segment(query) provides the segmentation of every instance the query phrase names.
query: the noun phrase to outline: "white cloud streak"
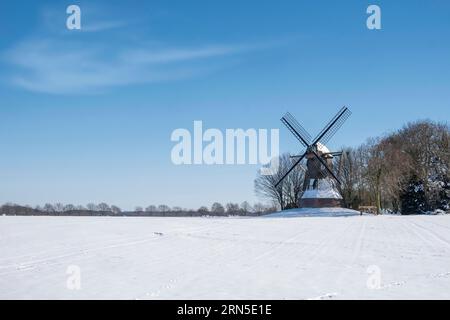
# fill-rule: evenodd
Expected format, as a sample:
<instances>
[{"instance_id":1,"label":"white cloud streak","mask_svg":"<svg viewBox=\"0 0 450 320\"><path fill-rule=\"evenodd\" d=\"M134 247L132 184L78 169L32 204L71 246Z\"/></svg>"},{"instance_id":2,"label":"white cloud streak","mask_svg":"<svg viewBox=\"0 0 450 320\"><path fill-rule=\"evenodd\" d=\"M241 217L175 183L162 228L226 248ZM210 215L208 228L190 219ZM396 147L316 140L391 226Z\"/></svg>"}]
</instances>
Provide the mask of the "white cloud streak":
<instances>
[{"instance_id":1,"label":"white cloud streak","mask_svg":"<svg viewBox=\"0 0 450 320\"><path fill-rule=\"evenodd\" d=\"M131 38L138 43L142 40L142 36L129 36L134 34L132 26L141 18L135 17L131 20L123 19L103 8L83 6L81 30L69 31L61 26L65 26L59 12L54 8L47 7L42 10L43 29L35 31L34 35L19 42L4 52L0 52L0 63L6 64L8 72L3 73L0 77L6 82L29 91L56 94L72 94L104 92L113 87L126 86L180 80L210 73L229 65L230 57L239 56L251 51L264 49L282 44L284 40L262 44L203 45L192 47L169 47L157 42L137 45L129 45Z\"/></svg>"},{"instance_id":2,"label":"white cloud streak","mask_svg":"<svg viewBox=\"0 0 450 320\"><path fill-rule=\"evenodd\" d=\"M253 48L246 46L208 46L193 48L157 48L153 47L131 48L114 48L113 45L91 44L87 45L79 42L70 42L66 40L46 40L30 39L20 43L3 54L3 60L14 68L8 78L12 84L30 91L57 94L101 92L111 87L175 80L193 77L218 67L218 58L237 54ZM214 60L211 66L210 60Z\"/></svg>"}]
</instances>

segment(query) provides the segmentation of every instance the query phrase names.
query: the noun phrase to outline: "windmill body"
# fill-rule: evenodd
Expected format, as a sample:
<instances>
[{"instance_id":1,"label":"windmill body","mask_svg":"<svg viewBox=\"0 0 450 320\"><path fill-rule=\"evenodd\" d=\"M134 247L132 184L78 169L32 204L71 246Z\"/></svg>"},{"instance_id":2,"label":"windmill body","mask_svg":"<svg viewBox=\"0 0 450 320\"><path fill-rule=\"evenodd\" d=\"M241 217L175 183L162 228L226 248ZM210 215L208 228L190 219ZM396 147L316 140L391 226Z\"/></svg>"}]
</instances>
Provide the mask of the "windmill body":
<instances>
[{"instance_id":1,"label":"windmill body","mask_svg":"<svg viewBox=\"0 0 450 320\"><path fill-rule=\"evenodd\" d=\"M343 204L342 197L334 180L327 175L323 174L325 169L321 163L316 157L314 153L311 152L306 155L306 167L305 178L303 186L303 193L299 201L299 207L342 207ZM327 147L321 144L319 144L316 152L324 161L330 170L333 170L333 161L334 157L330 152Z\"/></svg>"},{"instance_id":2,"label":"windmill body","mask_svg":"<svg viewBox=\"0 0 450 320\"><path fill-rule=\"evenodd\" d=\"M306 159L305 178L303 186L303 192L298 204L301 207L311 207L315 208L328 207L343 207L343 199L339 191L340 180L334 171L333 164L334 157L341 156L342 152L331 152L325 145L351 114L349 108L343 107L331 120L317 136L314 140L289 112L280 119L292 133L307 150L301 155L292 157L297 159L290 168L282 176L276 184L276 188L283 188L283 181L296 166Z\"/></svg>"}]
</instances>

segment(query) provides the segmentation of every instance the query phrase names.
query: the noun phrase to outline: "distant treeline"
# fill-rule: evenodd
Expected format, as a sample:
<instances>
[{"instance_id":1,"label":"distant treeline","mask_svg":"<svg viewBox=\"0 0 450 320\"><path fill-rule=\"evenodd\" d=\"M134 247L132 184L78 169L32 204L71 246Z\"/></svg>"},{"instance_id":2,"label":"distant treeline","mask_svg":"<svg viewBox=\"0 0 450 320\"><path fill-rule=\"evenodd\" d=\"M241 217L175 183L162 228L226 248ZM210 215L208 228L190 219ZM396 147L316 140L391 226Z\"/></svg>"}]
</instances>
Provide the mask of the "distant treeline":
<instances>
[{"instance_id":1,"label":"distant treeline","mask_svg":"<svg viewBox=\"0 0 450 320\"><path fill-rule=\"evenodd\" d=\"M276 211L275 207L265 205L258 203L252 206L248 202L244 202L240 205L235 203L228 203L224 206L216 201L210 208L203 206L196 210L188 209L184 209L180 207L170 207L166 205L161 205L157 206L151 205L145 208L139 206L133 211L123 211L117 206L104 203L97 204L91 203L85 206L77 206L70 204L65 205L60 203L52 204L48 203L43 206L30 207L11 203L7 203L0 207L0 215L41 216L39 215L52 216L143 216L166 217L189 217L212 216L259 216Z\"/></svg>"}]
</instances>

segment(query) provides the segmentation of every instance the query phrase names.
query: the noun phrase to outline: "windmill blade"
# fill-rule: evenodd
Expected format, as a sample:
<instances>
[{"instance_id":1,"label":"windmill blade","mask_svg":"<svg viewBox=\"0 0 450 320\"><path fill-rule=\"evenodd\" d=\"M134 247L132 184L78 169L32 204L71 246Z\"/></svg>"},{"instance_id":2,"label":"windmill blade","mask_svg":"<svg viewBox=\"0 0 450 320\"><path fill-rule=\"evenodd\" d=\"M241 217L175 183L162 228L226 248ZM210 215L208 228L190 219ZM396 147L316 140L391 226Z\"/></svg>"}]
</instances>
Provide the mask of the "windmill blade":
<instances>
[{"instance_id":1,"label":"windmill blade","mask_svg":"<svg viewBox=\"0 0 450 320\"><path fill-rule=\"evenodd\" d=\"M311 136L304 128L296 119L293 115L288 112L287 112L284 117L285 119L289 121L289 123L293 126L296 131L300 133L304 139L308 144L309 145L311 144L312 138Z\"/></svg>"},{"instance_id":2,"label":"windmill blade","mask_svg":"<svg viewBox=\"0 0 450 320\"><path fill-rule=\"evenodd\" d=\"M310 137L308 133L301 126L296 128L297 124L293 122L291 117L289 113L288 113L280 119L282 122L291 132L300 142L304 147L308 148L310 145Z\"/></svg>"},{"instance_id":3,"label":"windmill blade","mask_svg":"<svg viewBox=\"0 0 450 320\"><path fill-rule=\"evenodd\" d=\"M331 170L337 178L341 181L341 173L340 171L336 172L336 170L332 170L328 165L326 167L322 166L322 162L316 161L314 163L315 167L321 176L322 178L326 178L331 175L327 169L327 168ZM333 182L337 182L333 179L332 178Z\"/></svg>"},{"instance_id":4,"label":"windmill blade","mask_svg":"<svg viewBox=\"0 0 450 320\"><path fill-rule=\"evenodd\" d=\"M346 152L342 152L342 156L340 160L339 158L339 162L338 175L339 177L343 177L348 176L349 172L349 168L348 167L344 165L344 161L347 161L347 154Z\"/></svg>"},{"instance_id":5,"label":"windmill blade","mask_svg":"<svg viewBox=\"0 0 450 320\"><path fill-rule=\"evenodd\" d=\"M320 175L320 178L318 179L323 179L328 177L329 175L330 177L329 171L323 166L323 162L320 161L316 159L315 155L314 158L314 159L309 160L308 163L308 167L311 171L312 170ZM327 160L324 160L325 164L326 163L325 161ZM337 175L336 172L335 175Z\"/></svg>"},{"instance_id":6,"label":"windmill blade","mask_svg":"<svg viewBox=\"0 0 450 320\"><path fill-rule=\"evenodd\" d=\"M306 156L307 152L305 152L290 168L287 172L285 172L281 178L278 181L275 185L275 187L279 187L278 186L288 175L304 158Z\"/></svg>"},{"instance_id":7,"label":"windmill blade","mask_svg":"<svg viewBox=\"0 0 450 320\"><path fill-rule=\"evenodd\" d=\"M330 155L334 157L337 157L342 156L343 152L341 151L337 151L339 152L333 152L321 153L324 155Z\"/></svg>"},{"instance_id":8,"label":"windmill blade","mask_svg":"<svg viewBox=\"0 0 450 320\"><path fill-rule=\"evenodd\" d=\"M349 117L351 115L351 111L346 107L343 107L330 121L322 130L314 140L313 145L317 144L319 142L323 144L327 144L331 138Z\"/></svg>"},{"instance_id":9,"label":"windmill blade","mask_svg":"<svg viewBox=\"0 0 450 320\"><path fill-rule=\"evenodd\" d=\"M321 163L325 168L328 173L337 181L339 185L341 184L340 180L338 178L328 166L324 160L313 150L311 150L312 152L315 156Z\"/></svg>"},{"instance_id":10,"label":"windmill blade","mask_svg":"<svg viewBox=\"0 0 450 320\"><path fill-rule=\"evenodd\" d=\"M304 165L300 164L299 165L300 169L302 169L305 173L307 170L307 169ZM298 158L302 157L304 155L293 155L295 156L290 156L291 159Z\"/></svg>"}]
</instances>

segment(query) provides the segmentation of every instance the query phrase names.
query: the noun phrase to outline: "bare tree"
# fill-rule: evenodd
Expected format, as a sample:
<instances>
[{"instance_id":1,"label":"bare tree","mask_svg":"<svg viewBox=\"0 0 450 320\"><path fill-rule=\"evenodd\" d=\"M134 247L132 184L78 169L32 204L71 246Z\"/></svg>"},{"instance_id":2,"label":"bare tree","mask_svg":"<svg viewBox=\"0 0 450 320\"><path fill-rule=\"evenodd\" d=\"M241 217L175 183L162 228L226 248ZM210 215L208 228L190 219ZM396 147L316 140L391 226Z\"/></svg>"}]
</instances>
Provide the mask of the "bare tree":
<instances>
[{"instance_id":1,"label":"bare tree","mask_svg":"<svg viewBox=\"0 0 450 320\"><path fill-rule=\"evenodd\" d=\"M355 162L356 162L353 150L349 148L343 150L342 155L335 160L335 165L338 169L338 174L340 178L341 184L339 187L340 188L340 192L343 197L344 201L346 207L352 207L356 199L357 195L357 191L356 187L357 183L356 179L357 179L356 165Z\"/></svg>"},{"instance_id":2,"label":"bare tree","mask_svg":"<svg viewBox=\"0 0 450 320\"><path fill-rule=\"evenodd\" d=\"M99 204L98 205L98 210L102 212L106 212L111 211L111 209L108 204L107 204L103 202Z\"/></svg>"},{"instance_id":3,"label":"bare tree","mask_svg":"<svg viewBox=\"0 0 450 320\"><path fill-rule=\"evenodd\" d=\"M135 212L144 212L144 211L143 207L139 206L136 206L135 208Z\"/></svg>"},{"instance_id":4,"label":"bare tree","mask_svg":"<svg viewBox=\"0 0 450 320\"><path fill-rule=\"evenodd\" d=\"M77 209L76 208L75 206L71 204L68 204L64 206L63 211L65 212L69 211L73 211Z\"/></svg>"},{"instance_id":5,"label":"bare tree","mask_svg":"<svg viewBox=\"0 0 450 320\"><path fill-rule=\"evenodd\" d=\"M275 203L282 209L298 206L298 201L302 193L302 188L304 180L304 170L301 165L297 165L284 180L283 179L277 187L276 185L287 171L292 166L293 162L289 154L285 153L279 157L279 169L271 175L262 175L259 171L254 183L255 193L259 196Z\"/></svg>"},{"instance_id":6,"label":"bare tree","mask_svg":"<svg viewBox=\"0 0 450 320\"><path fill-rule=\"evenodd\" d=\"M205 214L209 212L208 208L204 206L202 206L196 211L202 214Z\"/></svg>"},{"instance_id":7,"label":"bare tree","mask_svg":"<svg viewBox=\"0 0 450 320\"><path fill-rule=\"evenodd\" d=\"M117 206L113 205L111 205L111 212L115 214L117 214L121 213L121 209Z\"/></svg>"},{"instance_id":8,"label":"bare tree","mask_svg":"<svg viewBox=\"0 0 450 320\"><path fill-rule=\"evenodd\" d=\"M59 213L64 211L64 205L61 203L55 203L54 206L53 206L56 212L60 212Z\"/></svg>"},{"instance_id":9,"label":"bare tree","mask_svg":"<svg viewBox=\"0 0 450 320\"><path fill-rule=\"evenodd\" d=\"M88 203L86 206L86 208L90 211L96 211L98 210L98 206L96 204L92 203Z\"/></svg>"},{"instance_id":10,"label":"bare tree","mask_svg":"<svg viewBox=\"0 0 450 320\"><path fill-rule=\"evenodd\" d=\"M231 202L226 204L226 213L229 214L238 214L240 210L239 205L235 203L231 203Z\"/></svg>"},{"instance_id":11,"label":"bare tree","mask_svg":"<svg viewBox=\"0 0 450 320\"><path fill-rule=\"evenodd\" d=\"M43 208L44 211L48 213L54 213L55 211L55 209L53 205L49 203L46 203Z\"/></svg>"},{"instance_id":12,"label":"bare tree","mask_svg":"<svg viewBox=\"0 0 450 320\"><path fill-rule=\"evenodd\" d=\"M166 205L159 205L158 207L158 211L161 212L168 212L170 211L170 207Z\"/></svg>"},{"instance_id":13,"label":"bare tree","mask_svg":"<svg viewBox=\"0 0 450 320\"><path fill-rule=\"evenodd\" d=\"M265 209L265 207L262 203L258 202L253 205L254 212L259 213L263 213Z\"/></svg>"},{"instance_id":14,"label":"bare tree","mask_svg":"<svg viewBox=\"0 0 450 320\"><path fill-rule=\"evenodd\" d=\"M225 209L222 204L221 204L217 202L212 203L211 212L217 215L223 215L225 213Z\"/></svg>"},{"instance_id":15,"label":"bare tree","mask_svg":"<svg viewBox=\"0 0 450 320\"><path fill-rule=\"evenodd\" d=\"M147 212L157 212L157 207L154 205L150 205L146 207L145 210Z\"/></svg>"},{"instance_id":16,"label":"bare tree","mask_svg":"<svg viewBox=\"0 0 450 320\"><path fill-rule=\"evenodd\" d=\"M245 201L241 203L240 208L243 213L248 213L253 212L253 208L252 207L247 201Z\"/></svg>"}]
</instances>

